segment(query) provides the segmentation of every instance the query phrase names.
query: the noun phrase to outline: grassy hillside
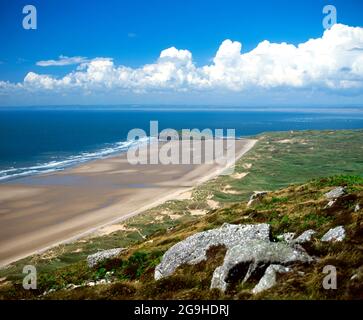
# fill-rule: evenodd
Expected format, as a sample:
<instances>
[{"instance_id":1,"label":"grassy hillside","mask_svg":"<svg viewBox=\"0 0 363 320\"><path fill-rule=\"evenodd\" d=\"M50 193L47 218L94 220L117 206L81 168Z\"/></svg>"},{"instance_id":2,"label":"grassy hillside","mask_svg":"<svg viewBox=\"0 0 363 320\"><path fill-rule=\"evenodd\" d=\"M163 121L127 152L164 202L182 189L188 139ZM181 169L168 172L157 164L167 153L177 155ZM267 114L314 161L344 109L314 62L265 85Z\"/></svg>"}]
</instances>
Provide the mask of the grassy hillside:
<instances>
[{"instance_id":1,"label":"grassy hillside","mask_svg":"<svg viewBox=\"0 0 363 320\"><path fill-rule=\"evenodd\" d=\"M343 131L271 133L259 135L257 146L236 164L236 174L219 177L196 188L190 196L178 201L170 201L143 214L126 221L119 230L107 235L94 237L54 248L43 254L24 259L0 271L0 298L42 298L40 294L50 289L57 289L43 298L76 299L81 298L151 299L156 298L328 298L352 298L361 295L363 266L362 243L362 210L354 213L354 206L359 202L363 208L363 130L357 131ZM316 242L306 248L310 254L318 256L321 260L304 271L304 275L295 273L282 276L280 285L256 297L249 293L252 283L243 284L236 283L230 291L223 295L216 291L209 291L210 279L213 271L223 260L225 248L213 248L209 254L209 261L195 266L185 266L179 269L175 275L157 282L153 281L153 271L165 251L177 242L196 232L217 227L226 222L239 224L268 222L272 227L272 237L286 231L299 233L312 227L321 235L331 227L342 224L347 228L348 238L342 243L326 245ZM85 261L87 255L105 248L126 247L127 251L118 258L92 269L88 268ZM329 262L340 269L339 280L341 290L331 292L321 289L322 273L320 269ZM26 291L21 287L22 267L27 264L36 264L39 276L38 290ZM326 201L322 194L337 185L347 185L349 193L333 209L324 209ZM246 200L254 190L272 190L263 202L251 208L246 208ZM85 287L69 290L64 289L70 284L80 285L92 280L96 280L112 278L112 284ZM359 281L349 281L355 273ZM345 175L321 179L320 178L334 175Z\"/></svg>"},{"instance_id":2,"label":"grassy hillside","mask_svg":"<svg viewBox=\"0 0 363 320\"><path fill-rule=\"evenodd\" d=\"M236 179L232 176L219 178L204 185L205 189L214 190L216 200L224 202L234 202L247 199L253 190L274 190L285 187L291 184L302 183L315 178L336 175L363 175L363 130L351 131L304 131L268 133L257 136L259 142L250 152L237 163L236 173L249 173L242 179ZM239 195L222 192L224 185L230 185L232 190L239 191Z\"/></svg>"}]
</instances>

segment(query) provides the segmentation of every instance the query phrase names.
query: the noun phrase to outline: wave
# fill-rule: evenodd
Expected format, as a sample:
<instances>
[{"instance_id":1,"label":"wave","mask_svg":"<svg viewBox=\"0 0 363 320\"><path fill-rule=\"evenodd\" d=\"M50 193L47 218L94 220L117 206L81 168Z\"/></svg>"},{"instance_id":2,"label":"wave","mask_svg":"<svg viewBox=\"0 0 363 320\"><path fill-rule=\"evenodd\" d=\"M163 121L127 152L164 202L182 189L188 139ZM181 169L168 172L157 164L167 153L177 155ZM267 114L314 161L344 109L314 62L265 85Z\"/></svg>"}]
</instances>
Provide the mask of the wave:
<instances>
[{"instance_id":1,"label":"wave","mask_svg":"<svg viewBox=\"0 0 363 320\"><path fill-rule=\"evenodd\" d=\"M12 180L17 178L39 174L49 173L63 170L76 165L94 160L105 158L114 155L125 152L130 149L141 145L150 143L156 138L148 137L137 140L118 142L103 148L96 151L84 152L75 155L71 155L58 160L54 160L43 163L39 163L35 165L26 167L13 167L0 170L0 181Z\"/></svg>"}]
</instances>

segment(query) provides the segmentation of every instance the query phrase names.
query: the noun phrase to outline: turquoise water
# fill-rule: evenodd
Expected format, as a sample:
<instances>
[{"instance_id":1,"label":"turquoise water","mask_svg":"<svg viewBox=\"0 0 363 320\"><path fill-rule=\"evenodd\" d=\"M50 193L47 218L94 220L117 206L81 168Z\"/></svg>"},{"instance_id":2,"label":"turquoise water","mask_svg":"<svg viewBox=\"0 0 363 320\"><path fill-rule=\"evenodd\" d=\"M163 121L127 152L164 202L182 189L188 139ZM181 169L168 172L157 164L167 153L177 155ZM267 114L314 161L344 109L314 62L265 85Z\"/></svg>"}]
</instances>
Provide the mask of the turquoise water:
<instances>
[{"instance_id":1,"label":"turquoise water","mask_svg":"<svg viewBox=\"0 0 363 320\"><path fill-rule=\"evenodd\" d=\"M159 130L170 128L178 130L185 129L235 129L238 136L248 136L268 131L342 129L354 129L363 128L363 108L337 109L324 108L316 109L312 108L296 109L283 108L277 109L252 108L241 110L223 108L217 109L195 107L179 108L168 110L145 108L139 106L131 108L84 107L74 108L0 108L0 182L29 175L55 171L84 162L104 157L127 150L131 142L126 141L127 133L134 128L141 128L148 133L150 121L159 121Z\"/></svg>"}]
</instances>

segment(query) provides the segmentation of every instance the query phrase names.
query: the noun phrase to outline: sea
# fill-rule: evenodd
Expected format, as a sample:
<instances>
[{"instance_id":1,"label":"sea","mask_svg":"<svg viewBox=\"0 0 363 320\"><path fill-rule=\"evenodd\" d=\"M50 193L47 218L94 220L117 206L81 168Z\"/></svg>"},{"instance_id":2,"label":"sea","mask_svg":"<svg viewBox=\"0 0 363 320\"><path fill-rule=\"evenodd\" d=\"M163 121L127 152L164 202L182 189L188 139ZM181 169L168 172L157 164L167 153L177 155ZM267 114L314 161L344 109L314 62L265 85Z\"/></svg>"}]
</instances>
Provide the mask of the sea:
<instances>
[{"instance_id":1,"label":"sea","mask_svg":"<svg viewBox=\"0 0 363 320\"><path fill-rule=\"evenodd\" d=\"M363 129L363 107L303 107L299 108L281 107L228 107L194 106L138 106L100 106L4 107L0 107L0 184L26 176L63 170L69 167L97 159L104 158L126 151L137 142L127 140L129 131L136 128L143 129L149 136L150 128L150 121L158 121L159 131L169 128L177 130L188 129L224 129L235 129L236 136L243 137L252 136L263 132L301 130Z\"/></svg>"}]
</instances>

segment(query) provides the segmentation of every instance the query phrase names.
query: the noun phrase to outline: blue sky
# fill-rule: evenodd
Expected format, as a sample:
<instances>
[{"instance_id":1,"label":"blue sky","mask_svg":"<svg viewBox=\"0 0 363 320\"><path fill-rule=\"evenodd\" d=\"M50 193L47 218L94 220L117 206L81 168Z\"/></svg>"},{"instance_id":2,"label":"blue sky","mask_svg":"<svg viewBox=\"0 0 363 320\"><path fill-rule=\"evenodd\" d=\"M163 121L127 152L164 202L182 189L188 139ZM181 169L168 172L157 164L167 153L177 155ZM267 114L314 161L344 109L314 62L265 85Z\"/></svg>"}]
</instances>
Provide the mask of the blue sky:
<instances>
[{"instance_id":1,"label":"blue sky","mask_svg":"<svg viewBox=\"0 0 363 320\"><path fill-rule=\"evenodd\" d=\"M22 84L29 72L39 75L49 75L54 79L59 79L77 70L77 64L58 66L39 66L39 61L57 60L60 56L73 57L83 57L86 64L93 59L102 58L112 59L112 68L123 66L136 70L159 60L161 51L171 47L190 51L195 68L211 65L223 41L229 39L242 43L242 54L251 51L264 40L274 43L286 42L296 46L313 38L321 38L324 31L322 24L323 15L322 10L325 5L332 4L337 8L338 23L353 27L363 27L363 0L302 0L290 1L278 0L254 1L172 0L75 1L67 0L27 1L1 0L0 5L0 80L14 86L3 84L0 99L0 105L52 104L59 103L73 104L128 103L196 103L243 104L262 104L274 99L275 103L292 103L292 97L297 95L306 96L305 90L313 93L313 100L321 104L336 102L336 98L328 100L332 93L338 96L338 104L361 104L363 100L360 94L362 89L355 83L361 81L359 72L349 76L356 82L346 90L333 90L331 86L320 85L316 80L292 86L282 81L283 85L265 85L255 81L242 79L243 85L234 83L220 91L220 85L213 79L206 90L206 84L185 83L185 77L176 84L167 80L167 85L158 81L160 88L154 83L145 88L130 82L126 85L112 82L105 91L99 86L83 86L81 91L66 90L58 84L53 84L45 89L39 85L41 78L28 77L32 82L32 88L20 89L13 87L18 83ZM37 30L25 30L22 26L22 7L27 4L32 4L37 8L38 20ZM185 59L178 53L167 52L167 59ZM254 100L248 92L254 89L255 84L259 94ZM358 34L352 41L362 41ZM248 72L244 63L241 72ZM211 99L210 89L216 94ZM360 56L355 56L359 64ZM109 81L104 76L102 81Z\"/></svg>"}]
</instances>

